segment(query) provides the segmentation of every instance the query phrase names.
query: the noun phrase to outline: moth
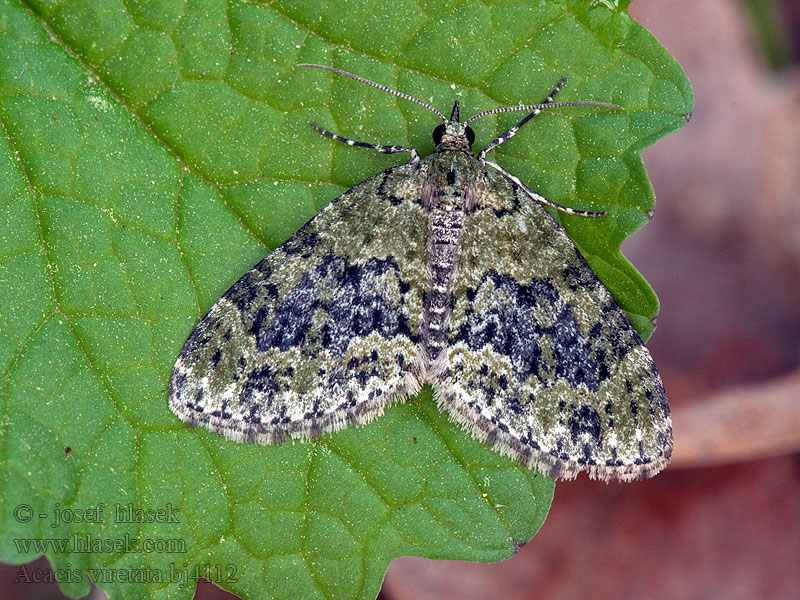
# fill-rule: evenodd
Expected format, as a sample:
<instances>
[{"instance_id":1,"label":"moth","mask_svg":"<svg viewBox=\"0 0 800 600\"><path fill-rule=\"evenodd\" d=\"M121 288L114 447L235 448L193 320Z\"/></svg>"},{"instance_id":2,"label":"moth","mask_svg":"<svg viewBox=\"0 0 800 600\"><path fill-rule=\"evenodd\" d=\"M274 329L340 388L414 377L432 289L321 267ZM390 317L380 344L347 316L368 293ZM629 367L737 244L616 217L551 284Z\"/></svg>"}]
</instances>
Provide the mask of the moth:
<instances>
[{"instance_id":1,"label":"moth","mask_svg":"<svg viewBox=\"0 0 800 600\"><path fill-rule=\"evenodd\" d=\"M574 106L621 107L597 102L553 102L566 79L562 79L542 104L488 109L461 122L458 99L449 118L419 99L330 66L302 64L351 78L427 108L443 121L433 131L435 151L422 159L413 147L375 145L343 138L311 122L320 133L334 140L386 153L409 152L412 161L379 173L342 194L231 287L198 324L176 361L169 388L169 407L185 423L210 429L236 441L279 445L289 438L317 438L325 433L371 422L390 405L417 393L424 384L432 386L438 407L469 433L504 454L555 478L569 479L584 471L592 478L627 481L652 476L667 465L673 444L670 412L661 379L648 352L626 316L555 219L540 204L571 214L597 218L606 213L575 210L544 199L485 155L514 136L517 130L545 109ZM509 111L525 111L527 115L474 156L471 148L476 136L468 124L479 118Z\"/></svg>"}]
</instances>

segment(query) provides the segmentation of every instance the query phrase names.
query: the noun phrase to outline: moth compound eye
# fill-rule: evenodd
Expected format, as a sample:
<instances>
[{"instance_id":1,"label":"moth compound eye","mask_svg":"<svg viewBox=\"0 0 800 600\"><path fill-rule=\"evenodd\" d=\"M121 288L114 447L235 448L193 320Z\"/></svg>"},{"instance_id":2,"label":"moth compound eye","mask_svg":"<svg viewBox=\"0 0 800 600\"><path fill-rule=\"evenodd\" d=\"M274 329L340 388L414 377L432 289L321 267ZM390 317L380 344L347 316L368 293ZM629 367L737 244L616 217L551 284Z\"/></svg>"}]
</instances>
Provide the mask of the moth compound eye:
<instances>
[{"instance_id":1,"label":"moth compound eye","mask_svg":"<svg viewBox=\"0 0 800 600\"><path fill-rule=\"evenodd\" d=\"M432 135L435 145L439 145L446 130L446 124L442 124L437 126L434 130Z\"/></svg>"},{"instance_id":2,"label":"moth compound eye","mask_svg":"<svg viewBox=\"0 0 800 600\"><path fill-rule=\"evenodd\" d=\"M468 142L471 147L474 142L475 140L475 134L473 130L468 126L467 126L465 131Z\"/></svg>"}]
</instances>

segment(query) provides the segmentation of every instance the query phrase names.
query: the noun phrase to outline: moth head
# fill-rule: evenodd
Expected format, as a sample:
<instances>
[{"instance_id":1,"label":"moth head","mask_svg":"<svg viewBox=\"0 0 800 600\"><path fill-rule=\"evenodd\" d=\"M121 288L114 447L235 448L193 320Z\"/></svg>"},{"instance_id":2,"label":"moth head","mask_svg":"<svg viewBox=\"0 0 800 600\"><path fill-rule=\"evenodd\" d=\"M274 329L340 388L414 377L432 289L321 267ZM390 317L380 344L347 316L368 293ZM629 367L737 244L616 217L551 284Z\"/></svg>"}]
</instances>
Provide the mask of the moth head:
<instances>
[{"instance_id":1,"label":"moth head","mask_svg":"<svg viewBox=\"0 0 800 600\"><path fill-rule=\"evenodd\" d=\"M443 145L446 147L470 149L475 140L475 134L471 127L461 123L459 117L459 100L455 100L450 119L439 125L433 130L433 139L436 146L439 147Z\"/></svg>"},{"instance_id":2,"label":"moth head","mask_svg":"<svg viewBox=\"0 0 800 600\"><path fill-rule=\"evenodd\" d=\"M449 120L433 106L414 97L361 77L333 67L314 64L303 63L295 66L317 68L339 74L388 93L415 103L429 110L438 116L444 122L433 130L433 138L437 148L450 149L457 149L471 152L471 147L475 139L474 131L467 125L471 122L485 116L514 111L524 111L530 113L514 127L506 132L503 139L497 138L496 142L501 143L512 136L515 131L543 110L556 108L578 106L593 106L617 109L622 108L614 104L590 101L566 102L552 102L553 97L557 94L566 81L566 77L562 78L544 103L532 105L522 105L502 107L486 110L470 117L464 123L460 123L459 106L459 100L455 101ZM487 149L498 145L493 142ZM485 148L479 157L486 153Z\"/></svg>"}]
</instances>

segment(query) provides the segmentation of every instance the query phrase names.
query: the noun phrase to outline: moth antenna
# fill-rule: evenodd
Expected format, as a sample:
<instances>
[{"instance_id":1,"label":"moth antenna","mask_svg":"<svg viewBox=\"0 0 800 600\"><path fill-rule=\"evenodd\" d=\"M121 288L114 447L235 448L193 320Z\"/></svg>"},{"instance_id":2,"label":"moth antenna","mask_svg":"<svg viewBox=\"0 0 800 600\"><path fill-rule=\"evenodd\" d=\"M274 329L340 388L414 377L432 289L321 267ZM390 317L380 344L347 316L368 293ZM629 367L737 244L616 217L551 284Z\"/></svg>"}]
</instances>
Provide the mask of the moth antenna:
<instances>
[{"instance_id":1,"label":"moth antenna","mask_svg":"<svg viewBox=\"0 0 800 600\"><path fill-rule=\"evenodd\" d=\"M328 66L315 64L303 63L294 66L316 68L326 70L341 75L345 76L359 82L376 88L388 93L410 101L426 108L436 114L443 122L447 122L446 118L442 113L432 106L414 97L383 85L342 70Z\"/></svg>"},{"instance_id":2,"label":"moth antenna","mask_svg":"<svg viewBox=\"0 0 800 600\"><path fill-rule=\"evenodd\" d=\"M540 111L544 109L577 106L594 106L617 109L623 110L621 106L609 103L586 101L579 101L575 102L543 103L542 104L501 107L487 110L477 114L467 119L464 123L466 125L473 121L486 116L502 113L516 111Z\"/></svg>"}]
</instances>

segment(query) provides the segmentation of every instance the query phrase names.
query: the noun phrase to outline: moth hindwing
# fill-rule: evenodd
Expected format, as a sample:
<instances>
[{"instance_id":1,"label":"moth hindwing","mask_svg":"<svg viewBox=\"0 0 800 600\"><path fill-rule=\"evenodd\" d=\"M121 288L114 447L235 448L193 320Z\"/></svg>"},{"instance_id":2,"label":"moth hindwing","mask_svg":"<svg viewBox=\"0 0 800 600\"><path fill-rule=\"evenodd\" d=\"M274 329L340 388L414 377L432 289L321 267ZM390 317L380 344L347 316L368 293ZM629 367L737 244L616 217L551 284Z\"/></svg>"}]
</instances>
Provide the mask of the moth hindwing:
<instances>
[{"instance_id":1,"label":"moth hindwing","mask_svg":"<svg viewBox=\"0 0 800 600\"><path fill-rule=\"evenodd\" d=\"M435 152L421 159L414 148L373 145L346 139L311 124L331 139L388 153L410 152L413 160L369 178L341 195L231 287L194 330L176 362L169 388L170 409L189 425L201 425L234 440L276 445L290 438L313 438L346 426L366 424L428 383L433 387L438 406L474 436L506 454L553 477L570 478L585 470L592 478L629 480L652 476L667 465L672 447L671 419L662 383L649 354L630 322L559 225L538 203L545 203L572 214L596 218L606 214L570 209L545 200L500 166L486 160L486 152L511 138L518 128L545 109L583 104L618 109L615 105L590 102L553 103L564 79L542 104L492 109L460 122L458 100L449 118L420 100L329 66L299 65L326 69L420 104L444 121L434 130ZM471 147L475 135L467 124L483 115L524 109L528 115L474 156Z\"/></svg>"}]
</instances>

